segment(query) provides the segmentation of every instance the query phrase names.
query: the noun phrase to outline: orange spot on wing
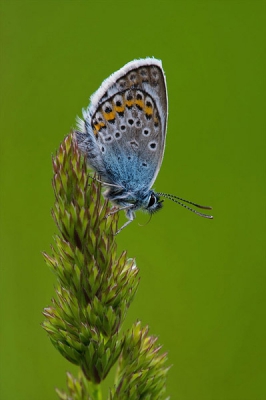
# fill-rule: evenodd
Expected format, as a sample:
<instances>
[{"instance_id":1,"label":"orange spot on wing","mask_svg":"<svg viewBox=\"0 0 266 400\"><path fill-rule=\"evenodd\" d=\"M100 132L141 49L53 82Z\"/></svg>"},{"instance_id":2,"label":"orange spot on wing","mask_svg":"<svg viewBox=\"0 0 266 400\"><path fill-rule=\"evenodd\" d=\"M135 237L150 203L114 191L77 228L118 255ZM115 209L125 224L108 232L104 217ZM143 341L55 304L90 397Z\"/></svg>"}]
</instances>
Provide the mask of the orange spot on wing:
<instances>
[{"instance_id":1,"label":"orange spot on wing","mask_svg":"<svg viewBox=\"0 0 266 400\"><path fill-rule=\"evenodd\" d=\"M104 120L105 118L107 121L115 119L115 112L111 111L113 112L107 113L103 113Z\"/></svg>"},{"instance_id":2,"label":"orange spot on wing","mask_svg":"<svg viewBox=\"0 0 266 400\"><path fill-rule=\"evenodd\" d=\"M98 137L98 133L101 128L105 126L104 122L102 122L95 124L93 127L93 131L96 137L97 135Z\"/></svg>"},{"instance_id":3,"label":"orange spot on wing","mask_svg":"<svg viewBox=\"0 0 266 400\"><path fill-rule=\"evenodd\" d=\"M144 107L144 102L141 98L140 100L136 99L135 102L136 105L143 109Z\"/></svg>"},{"instance_id":4,"label":"orange spot on wing","mask_svg":"<svg viewBox=\"0 0 266 400\"><path fill-rule=\"evenodd\" d=\"M134 105L134 99L130 100L126 100L126 106L130 107Z\"/></svg>"},{"instance_id":5,"label":"orange spot on wing","mask_svg":"<svg viewBox=\"0 0 266 400\"><path fill-rule=\"evenodd\" d=\"M124 112L125 108L124 106L114 106L115 111L118 112Z\"/></svg>"},{"instance_id":6,"label":"orange spot on wing","mask_svg":"<svg viewBox=\"0 0 266 400\"><path fill-rule=\"evenodd\" d=\"M152 115L153 111L153 109L154 108L150 107L145 106L144 110L145 114L150 115Z\"/></svg>"}]
</instances>

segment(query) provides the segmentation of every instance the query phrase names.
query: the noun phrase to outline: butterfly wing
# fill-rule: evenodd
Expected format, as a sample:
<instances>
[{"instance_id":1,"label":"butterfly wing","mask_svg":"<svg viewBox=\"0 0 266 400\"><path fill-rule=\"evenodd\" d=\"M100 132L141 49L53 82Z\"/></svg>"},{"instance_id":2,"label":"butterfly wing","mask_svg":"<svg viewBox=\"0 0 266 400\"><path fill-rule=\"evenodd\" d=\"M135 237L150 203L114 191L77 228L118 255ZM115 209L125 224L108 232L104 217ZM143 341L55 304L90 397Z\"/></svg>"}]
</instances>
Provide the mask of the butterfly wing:
<instances>
[{"instance_id":1,"label":"butterfly wing","mask_svg":"<svg viewBox=\"0 0 266 400\"><path fill-rule=\"evenodd\" d=\"M79 121L80 130L77 134L79 146L87 155L89 164L101 175L104 181L113 184L123 187L128 191L150 189L156 178L162 162L164 152L167 120L167 100L166 83L161 61L151 58L132 61L106 79L100 87L91 98L91 103L88 109L83 112L84 121Z\"/></svg>"}]
</instances>

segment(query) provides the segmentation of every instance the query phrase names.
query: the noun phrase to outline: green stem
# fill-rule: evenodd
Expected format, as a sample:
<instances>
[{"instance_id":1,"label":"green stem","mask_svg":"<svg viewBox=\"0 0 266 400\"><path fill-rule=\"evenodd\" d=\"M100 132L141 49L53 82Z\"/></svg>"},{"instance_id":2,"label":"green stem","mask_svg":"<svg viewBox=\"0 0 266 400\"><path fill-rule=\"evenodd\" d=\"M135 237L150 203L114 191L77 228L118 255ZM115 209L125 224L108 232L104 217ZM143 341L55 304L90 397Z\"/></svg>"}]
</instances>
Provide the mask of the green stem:
<instances>
[{"instance_id":1,"label":"green stem","mask_svg":"<svg viewBox=\"0 0 266 400\"><path fill-rule=\"evenodd\" d=\"M116 369L115 374L114 382L115 386L117 386L119 381L120 371L120 360L119 358L118 364Z\"/></svg>"},{"instance_id":2,"label":"green stem","mask_svg":"<svg viewBox=\"0 0 266 400\"><path fill-rule=\"evenodd\" d=\"M91 396L93 400L102 400L102 392L100 384L95 384L91 382L90 383L90 390Z\"/></svg>"}]
</instances>

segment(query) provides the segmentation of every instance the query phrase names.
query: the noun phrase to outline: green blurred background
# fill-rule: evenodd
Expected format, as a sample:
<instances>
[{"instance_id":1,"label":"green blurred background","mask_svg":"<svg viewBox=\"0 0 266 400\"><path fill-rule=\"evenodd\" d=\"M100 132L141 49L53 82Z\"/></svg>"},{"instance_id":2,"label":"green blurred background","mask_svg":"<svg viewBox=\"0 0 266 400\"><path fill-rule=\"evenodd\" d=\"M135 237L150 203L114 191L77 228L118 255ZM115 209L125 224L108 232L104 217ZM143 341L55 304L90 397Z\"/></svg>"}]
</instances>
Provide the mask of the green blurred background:
<instances>
[{"instance_id":1,"label":"green blurred background","mask_svg":"<svg viewBox=\"0 0 266 400\"><path fill-rule=\"evenodd\" d=\"M57 353L41 327L43 308L49 305L54 294L55 279L42 260L41 251L48 250L56 229L49 212L53 204L51 156L75 122L75 118L88 103L88 99L106 77L132 59L151 56L162 59L167 78L169 101L169 122L165 156L155 189L213 206L215 220L211 221L200 218L169 201L165 201L163 210L145 227L138 226L147 222L149 216L138 213L138 218L117 237L119 250L127 249L130 257L136 257L141 277L140 288L129 312L125 328L137 319L150 326L150 332L159 336L159 341L169 353L169 364L173 365L169 374L167 390L172 400L262 400L266 398L265 309L266 301L265 246L266 120L265 116L266 2L261 1L24 1L1 0L0 4L1 48L0 86L1 110L0 208L1 218L1 272L0 289L1 325L0 398L7 400L57 399L54 387L65 388L65 371L77 371ZM105 383L105 392L112 383L110 377Z\"/></svg>"}]
</instances>

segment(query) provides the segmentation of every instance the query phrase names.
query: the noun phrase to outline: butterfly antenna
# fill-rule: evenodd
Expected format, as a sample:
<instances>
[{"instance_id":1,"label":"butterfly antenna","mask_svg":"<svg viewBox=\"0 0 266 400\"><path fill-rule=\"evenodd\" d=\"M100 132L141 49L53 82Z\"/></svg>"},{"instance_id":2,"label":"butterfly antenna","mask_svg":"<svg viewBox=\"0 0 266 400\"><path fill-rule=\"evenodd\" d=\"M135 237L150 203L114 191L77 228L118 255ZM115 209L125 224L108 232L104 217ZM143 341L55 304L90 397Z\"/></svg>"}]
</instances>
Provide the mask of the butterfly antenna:
<instances>
[{"instance_id":1,"label":"butterfly antenna","mask_svg":"<svg viewBox=\"0 0 266 400\"><path fill-rule=\"evenodd\" d=\"M210 210L213 208L209 206L203 206L198 204L181 198L174 195L167 194L163 193L158 193L158 195L166 198L169 199L185 208L192 212L193 212L199 216L210 219L213 219L213 216L206 214L201 213L182 203L183 202L190 204L194 206L202 209L206 209Z\"/></svg>"}]
</instances>

